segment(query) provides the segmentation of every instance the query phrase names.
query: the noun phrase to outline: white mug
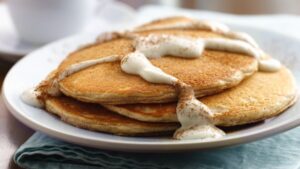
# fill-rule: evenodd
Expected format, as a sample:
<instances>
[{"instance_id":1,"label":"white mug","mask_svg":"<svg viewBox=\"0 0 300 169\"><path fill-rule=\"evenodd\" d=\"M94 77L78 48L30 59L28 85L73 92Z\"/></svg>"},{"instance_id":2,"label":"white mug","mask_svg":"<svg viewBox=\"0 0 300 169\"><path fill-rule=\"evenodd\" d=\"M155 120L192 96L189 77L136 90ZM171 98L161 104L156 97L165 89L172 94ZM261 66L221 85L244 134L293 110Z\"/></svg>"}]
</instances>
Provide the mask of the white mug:
<instances>
[{"instance_id":1,"label":"white mug","mask_svg":"<svg viewBox=\"0 0 300 169\"><path fill-rule=\"evenodd\" d=\"M78 32L82 30L93 14L95 7L100 4L95 0L8 0L8 5L11 16L19 37L24 41L36 44L41 44L49 42Z\"/></svg>"}]
</instances>

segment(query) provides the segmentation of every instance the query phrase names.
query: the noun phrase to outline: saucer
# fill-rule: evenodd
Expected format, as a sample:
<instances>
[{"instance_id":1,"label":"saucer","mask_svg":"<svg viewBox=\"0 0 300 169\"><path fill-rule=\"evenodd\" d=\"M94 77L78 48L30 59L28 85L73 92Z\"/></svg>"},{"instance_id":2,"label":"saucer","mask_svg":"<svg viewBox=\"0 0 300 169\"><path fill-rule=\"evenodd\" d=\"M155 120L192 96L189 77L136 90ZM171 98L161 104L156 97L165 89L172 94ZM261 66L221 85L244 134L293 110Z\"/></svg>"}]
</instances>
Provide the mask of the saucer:
<instances>
[{"instance_id":1,"label":"saucer","mask_svg":"<svg viewBox=\"0 0 300 169\"><path fill-rule=\"evenodd\" d=\"M24 42L19 39L17 34L15 30L6 5L4 3L0 3L0 16L1 20L0 33L0 59L3 59L9 61L16 61L25 55L36 49L41 46L29 44Z\"/></svg>"},{"instance_id":2,"label":"saucer","mask_svg":"<svg viewBox=\"0 0 300 169\"><path fill-rule=\"evenodd\" d=\"M135 23L136 17L136 11L131 7L121 2L116 1L112 1L108 3L103 3L95 13L95 14L91 19L88 25L86 25L85 29L78 33L100 33L106 31L110 31L115 30L121 27L126 28L131 27L137 23ZM18 36L16 31L13 25L11 17L10 17L7 5L4 3L0 3L0 16L1 20L0 33L0 59L9 61L14 62L20 59L20 58L41 47L43 44L38 45L34 45L27 42L22 41Z\"/></svg>"}]
</instances>

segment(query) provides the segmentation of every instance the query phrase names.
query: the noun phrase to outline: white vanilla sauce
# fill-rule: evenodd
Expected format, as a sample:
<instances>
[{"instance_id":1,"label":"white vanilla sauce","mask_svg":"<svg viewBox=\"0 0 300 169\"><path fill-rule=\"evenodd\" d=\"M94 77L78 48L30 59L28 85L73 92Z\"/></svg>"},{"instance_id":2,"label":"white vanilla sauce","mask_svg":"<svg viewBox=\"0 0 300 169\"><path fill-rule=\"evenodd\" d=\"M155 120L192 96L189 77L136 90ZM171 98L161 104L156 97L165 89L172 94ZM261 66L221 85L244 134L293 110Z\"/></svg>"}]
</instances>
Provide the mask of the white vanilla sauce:
<instances>
[{"instance_id":1,"label":"white vanilla sauce","mask_svg":"<svg viewBox=\"0 0 300 169\"><path fill-rule=\"evenodd\" d=\"M280 61L277 60L272 58L270 58L266 60L260 60L259 63L259 69L260 71L271 72L275 72L279 70L280 70L280 69L282 66L280 62Z\"/></svg>"},{"instance_id":2,"label":"white vanilla sauce","mask_svg":"<svg viewBox=\"0 0 300 169\"><path fill-rule=\"evenodd\" d=\"M240 40L248 43L254 47L257 48L259 48L258 44L255 41L251 36L246 33L242 32L237 32L227 31L222 33L220 33L227 37L233 39Z\"/></svg>"},{"instance_id":3,"label":"white vanilla sauce","mask_svg":"<svg viewBox=\"0 0 300 169\"><path fill-rule=\"evenodd\" d=\"M61 94L60 92L58 83L65 78L75 73L92 66L99 64L108 62L112 62L120 60L119 56L113 55L111 56L109 56L91 60L84 61L82 62L76 63L70 66L62 72L59 74L58 78L54 79L50 88L49 90L48 88L48 93L53 96L58 96Z\"/></svg>"},{"instance_id":4,"label":"white vanilla sauce","mask_svg":"<svg viewBox=\"0 0 300 169\"><path fill-rule=\"evenodd\" d=\"M211 117L212 117L212 113L210 109L205 105L195 98L193 90L191 86L185 84L181 85L179 83L180 87L179 98L176 110L177 116L181 126L174 134L174 138L179 139L202 139L202 140L215 138L219 138L225 135L224 132L213 125Z\"/></svg>"},{"instance_id":5,"label":"white vanilla sauce","mask_svg":"<svg viewBox=\"0 0 300 169\"><path fill-rule=\"evenodd\" d=\"M129 74L133 74L141 76L144 79L149 82L154 83L159 83L168 84L172 85L176 83L177 79L174 77L163 72L160 68L156 67L148 60L144 54L138 51L131 53L124 57L121 62L121 69L125 72Z\"/></svg>"},{"instance_id":6,"label":"white vanilla sauce","mask_svg":"<svg viewBox=\"0 0 300 169\"><path fill-rule=\"evenodd\" d=\"M157 30L172 29L196 29L209 30L213 32L219 33L224 36L230 38L237 40L245 41L251 45L256 48L259 48L258 44L257 44L253 38L246 33L240 32L234 32L229 29L229 27L221 23L209 21L201 20L197 21L185 22L178 22L166 25L156 25L150 26L143 28L138 28L137 31Z\"/></svg>"},{"instance_id":7,"label":"white vanilla sauce","mask_svg":"<svg viewBox=\"0 0 300 169\"><path fill-rule=\"evenodd\" d=\"M247 54L254 57L258 59L260 58L260 54L259 50L253 47L252 46L245 42L235 40L216 38L211 38L203 40L205 41L205 48L215 50L231 52Z\"/></svg>"},{"instance_id":8,"label":"white vanilla sauce","mask_svg":"<svg viewBox=\"0 0 300 169\"><path fill-rule=\"evenodd\" d=\"M225 25L221 23L209 21L201 20L203 21L197 21L181 22L169 23L165 25L155 25L144 27L140 27L135 30L138 31L142 31L155 30L174 29L195 29L208 30L219 33L227 32L231 29Z\"/></svg>"},{"instance_id":9,"label":"white vanilla sauce","mask_svg":"<svg viewBox=\"0 0 300 169\"><path fill-rule=\"evenodd\" d=\"M37 97L38 97L39 93L38 91L35 91L35 88L30 88L26 90L21 94L21 98L23 102L29 105L40 108L43 107L43 104L39 101Z\"/></svg>"},{"instance_id":10,"label":"white vanilla sauce","mask_svg":"<svg viewBox=\"0 0 300 169\"><path fill-rule=\"evenodd\" d=\"M128 74L138 75L148 82L173 85L177 87L180 93L176 111L178 119L182 126L174 134L174 138L179 139L198 139L203 140L223 137L225 133L213 125L212 118L212 114L210 109L205 105L195 98L192 87L180 81L176 78L164 72L159 68L154 66L147 58L156 58L168 55L179 57L190 58L190 59L200 57L205 49L219 50L246 54L256 58L259 63L259 70L272 72L279 70L281 66L280 62L274 59L262 59L264 54L252 37L247 34L238 32L233 32L225 25L213 22L203 21L192 22L177 23L169 25L155 26L151 26L148 28L140 28L136 31L142 30L169 29L204 29L219 33L231 39L211 38L196 38L179 37L167 35L151 35L144 37L139 37L132 33L123 33L123 37L134 39L135 51L125 56L110 56L97 59L80 62L72 65L60 74L53 82L53 87L48 94L53 95L59 94L58 82L79 71L95 65L107 62L111 62L121 60L121 69ZM37 97L38 93L33 90L27 90L22 95L22 100L27 104L38 107L43 107ZM115 35L122 36L122 33Z\"/></svg>"},{"instance_id":11,"label":"white vanilla sauce","mask_svg":"<svg viewBox=\"0 0 300 169\"><path fill-rule=\"evenodd\" d=\"M167 55L177 56L191 58L195 58L200 56L203 51L204 47L204 41L200 39L199 40L195 39L178 37L174 36L162 35L157 35L151 34L147 36L135 39L135 46L136 50L144 54L147 58L156 57L161 57Z\"/></svg>"},{"instance_id":12,"label":"white vanilla sauce","mask_svg":"<svg viewBox=\"0 0 300 169\"><path fill-rule=\"evenodd\" d=\"M102 57L97 59L89 60L77 63L74 64L69 67L61 73L60 74L57 80L59 81L75 73L92 66L103 63L110 62L118 61L119 60L119 56L114 55L112 56Z\"/></svg>"}]
</instances>

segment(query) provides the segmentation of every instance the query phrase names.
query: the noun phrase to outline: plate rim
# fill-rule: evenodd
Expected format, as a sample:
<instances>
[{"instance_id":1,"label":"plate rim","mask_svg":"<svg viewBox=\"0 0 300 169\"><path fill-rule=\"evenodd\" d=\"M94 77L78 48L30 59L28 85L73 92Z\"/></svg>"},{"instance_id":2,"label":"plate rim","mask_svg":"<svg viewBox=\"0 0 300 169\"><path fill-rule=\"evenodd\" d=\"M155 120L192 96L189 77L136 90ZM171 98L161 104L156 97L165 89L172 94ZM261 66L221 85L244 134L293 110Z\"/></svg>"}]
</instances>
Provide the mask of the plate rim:
<instances>
[{"instance_id":1,"label":"plate rim","mask_svg":"<svg viewBox=\"0 0 300 169\"><path fill-rule=\"evenodd\" d=\"M275 134L278 134L285 131L293 128L300 125L300 116L294 120L293 118L271 126L267 126L258 131L256 130L250 132L244 133L234 137L228 138L218 139L205 142L200 142L196 140L192 140L168 142L163 142L159 143L155 142L138 142L126 140L96 139L87 137L80 137L80 135L73 134L71 135L68 133L62 131L58 131L52 128L46 127L37 123L32 122L29 118L18 112L17 108L9 100L7 96L7 84L9 80L10 75L18 66L24 62L31 53L24 57L11 68L7 74L4 80L2 88L2 97L5 104L8 109L13 116L26 125L35 130L40 131L49 135L56 138L64 140L69 142L86 146L99 148L111 150L133 151L154 152L161 151L159 152L166 151L168 152L173 151L183 151L203 149L219 148L221 147L235 145L249 142L265 138ZM251 29L255 31L266 32L288 38L300 43L300 40L294 37L273 31L268 30L264 29L245 26L234 24L228 24L231 26L246 27L247 29ZM78 36L79 35L74 35L76 36L69 37L56 41L34 51L35 52L49 46ZM299 84L296 85L299 87Z\"/></svg>"}]
</instances>

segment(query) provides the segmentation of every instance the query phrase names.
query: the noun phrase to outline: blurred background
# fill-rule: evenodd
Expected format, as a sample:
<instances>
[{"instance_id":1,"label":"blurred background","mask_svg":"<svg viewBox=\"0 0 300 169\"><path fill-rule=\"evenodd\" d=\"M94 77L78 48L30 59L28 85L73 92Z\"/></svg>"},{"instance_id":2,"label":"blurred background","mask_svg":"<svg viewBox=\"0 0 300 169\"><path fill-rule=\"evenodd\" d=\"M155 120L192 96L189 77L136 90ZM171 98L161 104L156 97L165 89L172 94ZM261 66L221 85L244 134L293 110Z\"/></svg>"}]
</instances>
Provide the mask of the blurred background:
<instances>
[{"instance_id":1,"label":"blurred background","mask_svg":"<svg viewBox=\"0 0 300 169\"><path fill-rule=\"evenodd\" d=\"M268 14L281 13L296 14L300 14L300 0L120 0L123 2L135 8L138 8L146 4L150 4L163 5L179 7L194 9L209 10L237 14Z\"/></svg>"},{"instance_id":2,"label":"blurred background","mask_svg":"<svg viewBox=\"0 0 300 169\"><path fill-rule=\"evenodd\" d=\"M15 62L23 56L36 49L46 44L65 37L80 33L92 32L96 33L118 29L127 29L139 24L161 17L171 15L186 15L202 19L210 19L223 22L229 25L231 21L235 21L241 24L245 24L259 26L266 26L271 27L270 22L275 23L272 14L285 14L278 17L287 16L286 14L293 14L286 18L281 18L284 23L294 24L300 24L297 17L300 13L300 0L0 0L0 59L3 59ZM285 27L290 25L284 24ZM34 24L34 29L31 28Z\"/></svg>"}]
</instances>

